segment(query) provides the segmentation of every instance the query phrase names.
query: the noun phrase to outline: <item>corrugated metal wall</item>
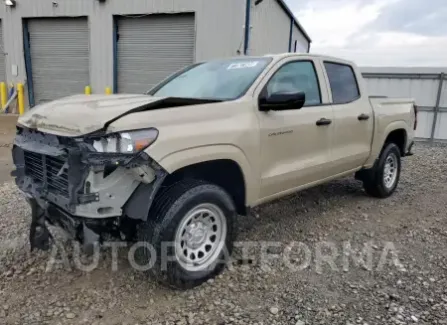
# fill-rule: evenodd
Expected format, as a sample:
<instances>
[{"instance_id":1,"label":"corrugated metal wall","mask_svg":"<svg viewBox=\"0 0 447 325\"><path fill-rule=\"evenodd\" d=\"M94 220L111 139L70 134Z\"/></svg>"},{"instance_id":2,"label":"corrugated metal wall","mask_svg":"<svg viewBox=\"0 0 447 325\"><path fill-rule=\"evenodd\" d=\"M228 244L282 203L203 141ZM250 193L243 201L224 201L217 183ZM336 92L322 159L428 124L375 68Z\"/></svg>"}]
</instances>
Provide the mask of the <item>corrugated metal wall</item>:
<instances>
[{"instance_id":1,"label":"corrugated metal wall","mask_svg":"<svg viewBox=\"0 0 447 325\"><path fill-rule=\"evenodd\" d=\"M3 33L3 25L1 20L0 23L0 82L5 82L6 80L6 73L5 68L6 70L6 62L5 64L6 57L6 53L4 48Z\"/></svg>"},{"instance_id":2,"label":"corrugated metal wall","mask_svg":"<svg viewBox=\"0 0 447 325\"><path fill-rule=\"evenodd\" d=\"M94 0L59 0L55 1L43 0L20 0L15 8L6 7L3 3L0 7L0 17L3 26L4 48L7 53L6 60L6 73L8 82L25 82L27 78L25 67L22 19L36 17L88 17L90 42L90 83L94 93L103 93L106 87L113 87L114 81L114 57L113 24L114 16L121 15L142 15L146 14L194 12L196 21L196 43L195 60L200 61L220 57L237 56L239 50L243 49L245 14L245 1L239 0L207 0L172 0L168 1L160 0L108 0L104 3ZM17 66L18 75L12 75L12 66Z\"/></svg>"},{"instance_id":3,"label":"corrugated metal wall","mask_svg":"<svg viewBox=\"0 0 447 325\"><path fill-rule=\"evenodd\" d=\"M419 108L418 123L418 127L416 133L416 137L422 140L432 140L447 141L447 77L446 75L447 69L437 68L362 68L363 75L366 80L369 91L371 95L387 96L392 97L407 97L414 98Z\"/></svg>"},{"instance_id":4,"label":"corrugated metal wall","mask_svg":"<svg viewBox=\"0 0 447 325\"><path fill-rule=\"evenodd\" d=\"M291 18L281 6L278 0L264 0L261 2L251 1L251 32L248 55L257 55L283 53L289 51L289 47L291 27ZM295 44L295 40L297 45L297 52L302 53L308 53L309 42L294 22L292 29L292 37L291 52L294 52Z\"/></svg>"},{"instance_id":5,"label":"corrugated metal wall","mask_svg":"<svg viewBox=\"0 0 447 325\"><path fill-rule=\"evenodd\" d=\"M307 53L309 49L309 43L297 26L294 24L292 31L292 47L291 51L293 52L302 53ZM296 46L296 52L295 49L295 44Z\"/></svg>"},{"instance_id":6,"label":"corrugated metal wall","mask_svg":"<svg viewBox=\"0 0 447 325\"><path fill-rule=\"evenodd\" d=\"M289 52L289 42L291 19L281 7L276 0L265 0L256 5L253 1L251 8L251 34L248 55L258 55Z\"/></svg>"},{"instance_id":7,"label":"corrugated metal wall","mask_svg":"<svg viewBox=\"0 0 447 325\"><path fill-rule=\"evenodd\" d=\"M114 17L122 15L139 15L183 13L195 13L196 30L195 41L195 61L200 61L222 57L237 56L244 52L244 35L246 0L109 0L102 2L95 0L19 0L15 8L8 7L4 4L0 6L0 18L2 25L4 40L4 50L7 54L5 69L8 83L26 83L27 75L25 67L24 50L23 23L25 19L41 17L87 17L88 21L90 46L89 75L93 93L103 93L106 87L114 87L116 83L115 50L113 33L114 27ZM249 54L260 54L284 52L288 51L290 28L290 18L276 0L264 0L257 7L252 0L253 14L251 25L253 26L250 47L254 51ZM307 42L302 48L307 47Z\"/></svg>"},{"instance_id":8,"label":"corrugated metal wall","mask_svg":"<svg viewBox=\"0 0 447 325\"><path fill-rule=\"evenodd\" d=\"M3 41L3 25L1 20L0 23L0 82L2 82L6 81L6 70L5 72L6 66L6 53Z\"/></svg>"}]
</instances>

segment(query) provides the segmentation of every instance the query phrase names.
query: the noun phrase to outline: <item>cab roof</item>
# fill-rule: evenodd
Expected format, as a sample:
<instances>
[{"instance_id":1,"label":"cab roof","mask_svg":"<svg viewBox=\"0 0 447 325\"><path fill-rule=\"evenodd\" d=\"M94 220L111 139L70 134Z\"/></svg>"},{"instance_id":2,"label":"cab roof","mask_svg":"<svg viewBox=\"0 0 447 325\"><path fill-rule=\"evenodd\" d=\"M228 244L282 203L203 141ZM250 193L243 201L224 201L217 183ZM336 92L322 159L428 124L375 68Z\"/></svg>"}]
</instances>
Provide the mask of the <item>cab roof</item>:
<instances>
[{"instance_id":1,"label":"cab roof","mask_svg":"<svg viewBox=\"0 0 447 325\"><path fill-rule=\"evenodd\" d=\"M262 57L268 57L272 58L276 61L286 58L293 57L305 57L318 58L322 60L328 61L337 62L353 65L353 62L343 59L335 57L324 55L319 54L301 53L281 53L277 54L267 54Z\"/></svg>"},{"instance_id":2,"label":"cab roof","mask_svg":"<svg viewBox=\"0 0 447 325\"><path fill-rule=\"evenodd\" d=\"M197 63L200 64L214 61L231 60L235 60L235 61L243 59L246 60L258 60L267 58L271 58L273 61L271 62L277 62L283 59L296 57L297 58L317 58L321 60L326 61L338 63L352 66L356 67L354 62L343 59L325 55L318 54L302 53L280 53L276 54L269 54L257 56L236 56L227 58L223 58L211 60L207 60Z\"/></svg>"}]
</instances>

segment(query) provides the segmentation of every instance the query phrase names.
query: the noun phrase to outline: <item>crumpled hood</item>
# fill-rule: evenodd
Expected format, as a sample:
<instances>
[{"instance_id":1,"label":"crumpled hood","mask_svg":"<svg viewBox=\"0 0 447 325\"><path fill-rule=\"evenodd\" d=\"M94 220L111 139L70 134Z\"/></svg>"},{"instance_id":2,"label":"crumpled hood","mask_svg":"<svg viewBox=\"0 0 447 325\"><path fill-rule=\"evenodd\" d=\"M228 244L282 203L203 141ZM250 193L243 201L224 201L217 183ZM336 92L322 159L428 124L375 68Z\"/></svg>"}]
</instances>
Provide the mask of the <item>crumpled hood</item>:
<instances>
[{"instance_id":1,"label":"crumpled hood","mask_svg":"<svg viewBox=\"0 0 447 325\"><path fill-rule=\"evenodd\" d=\"M64 136L73 137L80 136L100 130L110 121L115 119L130 111L166 99L161 97L152 97L148 95L126 95L77 95L42 104L31 109L24 115L19 118L18 124L32 129L36 129L43 132Z\"/></svg>"}]
</instances>

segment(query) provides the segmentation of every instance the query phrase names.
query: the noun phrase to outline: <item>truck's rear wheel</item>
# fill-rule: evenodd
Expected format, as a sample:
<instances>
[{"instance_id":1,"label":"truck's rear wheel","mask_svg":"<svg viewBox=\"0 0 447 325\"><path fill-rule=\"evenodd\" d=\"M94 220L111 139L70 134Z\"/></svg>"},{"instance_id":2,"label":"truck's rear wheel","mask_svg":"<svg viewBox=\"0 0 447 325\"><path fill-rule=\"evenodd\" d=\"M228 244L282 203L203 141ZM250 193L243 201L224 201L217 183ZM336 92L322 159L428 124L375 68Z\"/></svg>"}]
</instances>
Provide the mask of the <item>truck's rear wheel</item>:
<instances>
[{"instance_id":1,"label":"truck's rear wheel","mask_svg":"<svg viewBox=\"0 0 447 325\"><path fill-rule=\"evenodd\" d=\"M370 195L375 197L384 198L388 197L393 194L397 187L400 178L401 168L401 156L399 147L395 143L390 143L385 146L380 155L379 159L372 170L368 171L363 179L365 191Z\"/></svg>"},{"instance_id":2,"label":"truck's rear wheel","mask_svg":"<svg viewBox=\"0 0 447 325\"><path fill-rule=\"evenodd\" d=\"M231 197L222 189L216 185L194 180L184 180L164 189L156 198L149 220L140 225L137 234L141 247L137 252L141 265L151 265L152 254L156 253L156 260L151 270L159 280L169 285L182 289L191 288L198 285L222 272L231 253L235 235L234 226L236 211ZM145 245L141 245L141 241L153 247L152 253Z\"/></svg>"}]
</instances>

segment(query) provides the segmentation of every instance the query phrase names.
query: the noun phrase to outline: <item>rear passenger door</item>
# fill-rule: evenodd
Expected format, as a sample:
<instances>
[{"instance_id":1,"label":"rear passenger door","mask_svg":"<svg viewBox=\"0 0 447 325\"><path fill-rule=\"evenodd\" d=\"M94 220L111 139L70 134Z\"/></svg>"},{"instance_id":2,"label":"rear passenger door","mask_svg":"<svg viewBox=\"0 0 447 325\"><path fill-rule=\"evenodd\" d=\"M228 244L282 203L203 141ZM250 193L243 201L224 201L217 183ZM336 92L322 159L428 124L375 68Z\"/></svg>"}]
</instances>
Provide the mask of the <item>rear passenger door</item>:
<instances>
[{"instance_id":1,"label":"rear passenger door","mask_svg":"<svg viewBox=\"0 0 447 325\"><path fill-rule=\"evenodd\" d=\"M330 93L334 117L334 130L331 148L331 158L333 165L331 169L334 175L352 170L361 167L368 158L370 154L374 124L374 118L371 104L367 95L362 93L359 81L362 76L356 73L356 71L351 65L337 62L322 61L325 70L330 88Z\"/></svg>"}]
</instances>

